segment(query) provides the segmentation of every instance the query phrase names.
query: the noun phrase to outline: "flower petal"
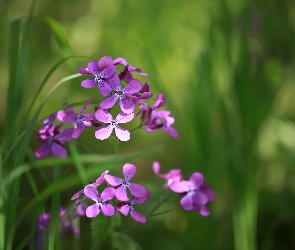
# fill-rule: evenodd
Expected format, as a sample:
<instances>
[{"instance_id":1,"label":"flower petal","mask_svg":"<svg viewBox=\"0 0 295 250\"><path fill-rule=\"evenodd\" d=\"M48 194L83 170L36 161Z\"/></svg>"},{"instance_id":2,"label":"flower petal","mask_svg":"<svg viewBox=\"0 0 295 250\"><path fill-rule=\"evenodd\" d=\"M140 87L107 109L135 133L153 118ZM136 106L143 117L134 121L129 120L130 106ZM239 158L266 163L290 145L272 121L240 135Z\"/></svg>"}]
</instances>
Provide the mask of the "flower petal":
<instances>
[{"instance_id":1,"label":"flower petal","mask_svg":"<svg viewBox=\"0 0 295 250\"><path fill-rule=\"evenodd\" d=\"M108 138L111 134L113 130L113 129L109 124L108 126L102 127L97 130L96 129L95 136L96 138L100 140L104 140Z\"/></svg>"},{"instance_id":2,"label":"flower petal","mask_svg":"<svg viewBox=\"0 0 295 250\"><path fill-rule=\"evenodd\" d=\"M111 78L115 73L116 67L113 65L111 65L102 70L102 72L100 74L101 78L107 79L105 78Z\"/></svg>"},{"instance_id":3,"label":"flower petal","mask_svg":"<svg viewBox=\"0 0 295 250\"><path fill-rule=\"evenodd\" d=\"M94 204L90 206L86 209L86 215L88 218L92 218L97 216L100 212L100 207L96 204Z\"/></svg>"},{"instance_id":4,"label":"flower petal","mask_svg":"<svg viewBox=\"0 0 295 250\"><path fill-rule=\"evenodd\" d=\"M67 157L67 152L65 148L57 143L53 142L55 143L52 143L51 149L54 156L58 157L63 158Z\"/></svg>"},{"instance_id":5,"label":"flower petal","mask_svg":"<svg viewBox=\"0 0 295 250\"><path fill-rule=\"evenodd\" d=\"M142 89L142 85L140 81L138 80L132 80L123 88L122 92L125 94L132 94L137 93Z\"/></svg>"},{"instance_id":6,"label":"flower petal","mask_svg":"<svg viewBox=\"0 0 295 250\"><path fill-rule=\"evenodd\" d=\"M104 80L103 81L102 79L98 81L98 88L100 92L103 96L106 96L110 94L112 90L112 89L108 83Z\"/></svg>"},{"instance_id":7,"label":"flower petal","mask_svg":"<svg viewBox=\"0 0 295 250\"><path fill-rule=\"evenodd\" d=\"M172 137L177 138L178 138L178 133L174 128L170 127L168 130L169 133Z\"/></svg>"},{"instance_id":8,"label":"flower petal","mask_svg":"<svg viewBox=\"0 0 295 250\"><path fill-rule=\"evenodd\" d=\"M183 209L186 210L191 210L193 207L192 195L189 193L183 197L180 201L180 203Z\"/></svg>"},{"instance_id":9,"label":"flower petal","mask_svg":"<svg viewBox=\"0 0 295 250\"><path fill-rule=\"evenodd\" d=\"M109 204L105 204L107 205L102 205L101 208L102 211L105 216L113 216L116 212L116 210L113 205Z\"/></svg>"},{"instance_id":10,"label":"flower petal","mask_svg":"<svg viewBox=\"0 0 295 250\"><path fill-rule=\"evenodd\" d=\"M73 133L72 136L74 139L77 139L81 134L84 130L84 125L83 120L82 122L81 120L77 122L77 127Z\"/></svg>"},{"instance_id":11,"label":"flower petal","mask_svg":"<svg viewBox=\"0 0 295 250\"><path fill-rule=\"evenodd\" d=\"M56 136L55 137L56 140L64 141L68 141L73 140L72 134L74 133L75 129L73 128L66 128L66 129Z\"/></svg>"},{"instance_id":12,"label":"flower petal","mask_svg":"<svg viewBox=\"0 0 295 250\"><path fill-rule=\"evenodd\" d=\"M120 57L113 60L113 62L114 65L120 64L125 66L129 65L128 64L125 58Z\"/></svg>"},{"instance_id":13,"label":"flower petal","mask_svg":"<svg viewBox=\"0 0 295 250\"><path fill-rule=\"evenodd\" d=\"M191 176L189 181L190 181L193 187L195 188L199 188L204 182L204 178L203 174L202 174L199 172L194 172Z\"/></svg>"},{"instance_id":14,"label":"flower petal","mask_svg":"<svg viewBox=\"0 0 295 250\"><path fill-rule=\"evenodd\" d=\"M84 187L84 192L85 196L96 202L99 198L100 197L98 192L97 190L97 186L93 184L90 184Z\"/></svg>"},{"instance_id":15,"label":"flower petal","mask_svg":"<svg viewBox=\"0 0 295 250\"><path fill-rule=\"evenodd\" d=\"M113 64L112 57L110 56L103 56L98 62L98 66L99 70L101 70Z\"/></svg>"},{"instance_id":16,"label":"flower petal","mask_svg":"<svg viewBox=\"0 0 295 250\"><path fill-rule=\"evenodd\" d=\"M116 190L116 198L121 201L128 201L129 199L127 194L126 187L125 185L123 185L119 186Z\"/></svg>"},{"instance_id":17,"label":"flower petal","mask_svg":"<svg viewBox=\"0 0 295 250\"><path fill-rule=\"evenodd\" d=\"M76 113L72 113L67 115L66 114L63 118L63 121L70 124L75 123L77 119L77 115Z\"/></svg>"},{"instance_id":18,"label":"flower petal","mask_svg":"<svg viewBox=\"0 0 295 250\"><path fill-rule=\"evenodd\" d=\"M127 114L123 112L121 112L117 115L116 120L119 123L126 123L131 121L134 117L134 113Z\"/></svg>"},{"instance_id":19,"label":"flower petal","mask_svg":"<svg viewBox=\"0 0 295 250\"><path fill-rule=\"evenodd\" d=\"M77 69L79 73L83 75L84 74L90 74L90 73L86 68L80 67L78 65Z\"/></svg>"},{"instance_id":20,"label":"flower petal","mask_svg":"<svg viewBox=\"0 0 295 250\"><path fill-rule=\"evenodd\" d=\"M112 88L113 89L117 91L120 91L121 89L121 83L119 78L117 74L115 74L110 78L106 79L107 82Z\"/></svg>"},{"instance_id":21,"label":"flower petal","mask_svg":"<svg viewBox=\"0 0 295 250\"><path fill-rule=\"evenodd\" d=\"M108 97L107 97L101 101L100 106L103 109L108 109L114 106L118 98L118 95L116 94L114 94L112 95Z\"/></svg>"},{"instance_id":22,"label":"flower petal","mask_svg":"<svg viewBox=\"0 0 295 250\"><path fill-rule=\"evenodd\" d=\"M131 100L130 100L125 96L123 96L120 100L119 104L121 109L124 113L129 114L133 112L134 112L135 106L134 102Z\"/></svg>"},{"instance_id":23,"label":"flower petal","mask_svg":"<svg viewBox=\"0 0 295 250\"><path fill-rule=\"evenodd\" d=\"M132 201L132 204L141 204L145 202L149 199L151 192L149 189L145 188L145 194L141 197L134 197Z\"/></svg>"},{"instance_id":24,"label":"flower petal","mask_svg":"<svg viewBox=\"0 0 295 250\"><path fill-rule=\"evenodd\" d=\"M98 67L98 62L95 60L93 60L89 62L87 66L88 66L88 71L95 75L97 74L99 70Z\"/></svg>"},{"instance_id":25,"label":"flower petal","mask_svg":"<svg viewBox=\"0 0 295 250\"><path fill-rule=\"evenodd\" d=\"M127 216L130 210L130 206L127 204L124 205L120 207L117 207L117 210L125 216Z\"/></svg>"},{"instance_id":26,"label":"flower petal","mask_svg":"<svg viewBox=\"0 0 295 250\"><path fill-rule=\"evenodd\" d=\"M111 114L106 110L100 109L99 109L95 112L95 116L98 121L105 123L111 123L112 119L113 119Z\"/></svg>"},{"instance_id":27,"label":"flower petal","mask_svg":"<svg viewBox=\"0 0 295 250\"><path fill-rule=\"evenodd\" d=\"M132 208L130 212L131 217L136 221L140 223L146 223L147 220L145 216L137 212Z\"/></svg>"},{"instance_id":28,"label":"flower petal","mask_svg":"<svg viewBox=\"0 0 295 250\"><path fill-rule=\"evenodd\" d=\"M104 176L104 177L107 182L113 186L116 186L114 187L121 185L123 181L121 178L117 177L107 174L105 175Z\"/></svg>"},{"instance_id":29,"label":"flower petal","mask_svg":"<svg viewBox=\"0 0 295 250\"><path fill-rule=\"evenodd\" d=\"M158 175L160 171L160 167L161 167L160 163L156 161L154 161L153 164L153 166L152 166L154 174Z\"/></svg>"},{"instance_id":30,"label":"flower petal","mask_svg":"<svg viewBox=\"0 0 295 250\"><path fill-rule=\"evenodd\" d=\"M136 197L143 197L145 195L146 191L144 187L142 185L129 182L127 185L127 186L129 189L132 195Z\"/></svg>"},{"instance_id":31,"label":"flower petal","mask_svg":"<svg viewBox=\"0 0 295 250\"><path fill-rule=\"evenodd\" d=\"M166 99L164 94L158 94L157 98L155 102L151 107L151 109L154 109L163 107L166 103Z\"/></svg>"},{"instance_id":32,"label":"flower petal","mask_svg":"<svg viewBox=\"0 0 295 250\"><path fill-rule=\"evenodd\" d=\"M35 156L38 158L43 158L47 157L51 150L51 144L49 141L44 144L38 147L35 151Z\"/></svg>"},{"instance_id":33,"label":"flower petal","mask_svg":"<svg viewBox=\"0 0 295 250\"><path fill-rule=\"evenodd\" d=\"M188 191L190 184L190 182L188 181L183 181L185 180L178 182L172 182L171 186L170 184L170 189L174 192L179 193L183 193Z\"/></svg>"},{"instance_id":34,"label":"flower petal","mask_svg":"<svg viewBox=\"0 0 295 250\"><path fill-rule=\"evenodd\" d=\"M136 166L132 164L128 163L126 163L123 167L123 174L125 178L126 181L128 181L135 175L136 171Z\"/></svg>"},{"instance_id":35,"label":"flower petal","mask_svg":"<svg viewBox=\"0 0 295 250\"><path fill-rule=\"evenodd\" d=\"M200 192L196 191L198 192L193 192L193 197L192 195L193 203L199 205L204 205L208 202L208 198L205 193Z\"/></svg>"},{"instance_id":36,"label":"flower petal","mask_svg":"<svg viewBox=\"0 0 295 250\"><path fill-rule=\"evenodd\" d=\"M93 88L95 86L95 82L96 83L94 78L90 78L92 79L86 79L81 82L81 86L85 88Z\"/></svg>"},{"instance_id":37,"label":"flower petal","mask_svg":"<svg viewBox=\"0 0 295 250\"><path fill-rule=\"evenodd\" d=\"M120 126L116 126L115 129L115 133L118 139L122 141L128 141L130 138L130 133L129 131L125 129Z\"/></svg>"},{"instance_id":38,"label":"flower petal","mask_svg":"<svg viewBox=\"0 0 295 250\"><path fill-rule=\"evenodd\" d=\"M101 196L102 200L105 201L113 199L116 193L116 189L112 187L108 187L106 188L102 191Z\"/></svg>"},{"instance_id":39,"label":"flower petal","mask_svg":"<svg viewBox=\"0 0 295 250\"><path fill-rule=\"evenodd\" d=\"M79 191L72 196L71 200L73 200L77 199L80 195L84 193L84 190L81 190Z\"/></svg>"},{"instance_id":40,"label":"flower petal","mask_svg":"<svg viewBox=\"0 0 295 250\"><path fill-rule=\"evenodd\" d=\"M109 170L107 170L103 172L100 176L101 177L98 177L94 184L94 185L99 186L104 182L105 182L105 175L108 174Z\"/></svg>"}]
</instances>

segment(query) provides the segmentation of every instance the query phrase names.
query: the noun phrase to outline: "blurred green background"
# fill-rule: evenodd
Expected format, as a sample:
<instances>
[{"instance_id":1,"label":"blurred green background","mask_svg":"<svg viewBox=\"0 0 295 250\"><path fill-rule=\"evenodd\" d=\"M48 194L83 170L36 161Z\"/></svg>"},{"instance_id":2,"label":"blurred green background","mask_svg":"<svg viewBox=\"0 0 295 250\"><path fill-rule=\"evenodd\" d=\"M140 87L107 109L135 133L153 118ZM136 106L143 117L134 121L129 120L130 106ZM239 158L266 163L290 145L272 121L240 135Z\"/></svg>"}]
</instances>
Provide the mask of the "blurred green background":
<instances>
[{"instance_id":1,"label":"blurred green background","mask_svg":"<svg viewBox=\"0 0 295 250\"><path fill-rule=\"evenodd\" d=\"M177 140L162 132L148 134L143 131L135 131L130 141L121 144L121 153L130 153L157 145L162 145L164 149L135 162L138 167L138 179L152 190L152 198L141 212L147 213L161 195L163 182L152 174L152 162L157 159L162 165L162 173L180 167L186 180L194 170L205 174L205 180L216 192L216 201L207 205L213 213L205 219L196 213L182 211L176 198L158 211L173 208L169 213L149 219L147 224L132 229L134 223L128 218L124 219L119 231L131 228L128 234L145 249L167 249L171 250L194 249L295 249L295 168L294 164L295 156L295 66L294 62L295 34L295 6L292 0L235 1L231 0L148 0L57 0L37 1L31 32L30 60L23 107L15 105L15 109L26 110L40 83L50 68L60 59L71 54L82 54L97 59L105 55L126 58L129 63L148 73L151 77L148 81L154 94L162 92L167 96L166 109L170 109L176 120L175 127L180 134ZM9 24L12 19L21 14L28 14L31 2L21 0L3 0L0 4L0 73L1 77L0 92L0 132L4 131L5 106L9 74L8 64ZM50 98L42 112L41 117L46 116L67 102L71 103L93 97L94 90L80 88L80 79L75 79L69 84L65 84ZM64 64L56 71L43 91L39 101L59 79L76 72L76 66L86 66L89 59L77 58ZM45 16L51 17L61 24L68 39L71 50L60 47L51 30L40 19ZM103 154L106 145L92 137L94 130L82 136L82 143L93 151ZM66 206L70 206L69 199L81 186L74 190L70 190L60 195ZM26 185L26 180L22 180L21 197L29 198L32 192ZM82 238L86 239L90 220L82 219ZM14 241L21 241L25 235L21 230ZM37 145L33 136L31 146L34 150ZM83 249L87 249L91 243L86 240ZM27 229L25 220L21 229Z\"/></svg>"}]
</instances>

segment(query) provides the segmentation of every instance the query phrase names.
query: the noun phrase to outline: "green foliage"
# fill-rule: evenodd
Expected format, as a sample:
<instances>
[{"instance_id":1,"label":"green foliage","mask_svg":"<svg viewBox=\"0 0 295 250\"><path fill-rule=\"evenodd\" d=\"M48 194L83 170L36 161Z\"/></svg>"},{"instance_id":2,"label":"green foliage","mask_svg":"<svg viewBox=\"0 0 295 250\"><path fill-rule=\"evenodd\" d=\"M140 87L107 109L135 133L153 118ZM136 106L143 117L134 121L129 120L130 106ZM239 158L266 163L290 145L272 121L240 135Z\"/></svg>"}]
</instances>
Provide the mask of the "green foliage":
<instances>
[{"instance_id":1,"label":"green foliage","mask_svg":"<svg viewBox=\"0 0 295 250\"><path fill-rule=\"evenodd\" d=\"M113 250L142 250L142 249L132 238L125 234L119 233L114 233L112 238Z\"/></svg>"}]
</instances>

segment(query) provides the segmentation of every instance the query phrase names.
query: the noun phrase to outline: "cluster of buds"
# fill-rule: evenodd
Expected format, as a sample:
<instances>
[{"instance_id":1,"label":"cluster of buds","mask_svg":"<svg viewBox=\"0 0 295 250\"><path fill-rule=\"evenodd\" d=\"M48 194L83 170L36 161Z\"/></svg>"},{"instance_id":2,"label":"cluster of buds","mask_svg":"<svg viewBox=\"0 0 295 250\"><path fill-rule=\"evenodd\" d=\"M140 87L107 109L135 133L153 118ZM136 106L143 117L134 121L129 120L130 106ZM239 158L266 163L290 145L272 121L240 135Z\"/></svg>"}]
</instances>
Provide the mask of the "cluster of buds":
<instances>
[{"instance_id":1,"label":"cluster of buds","mask_svg":"<svg viewBox=\"0 0 295 250\"><path fill-rule=\"evenodd\" d=\"M132 164L126 163L123 167L123 171L124 179L114 176L110 175L108 170L102 173L98 179L94 183L86 185L83 189L74 194L71 200L76 200L74 206L81 206L81 204L85 204L86 200L89 199L96 203L86 207L85 213L87 217L92 218L97 216L101 211L104 216L114 216L117 210L126 217L130 212L130 216L136 221L142 223L146 222L146 217L136 211L133 206L135 204L141 204L145 202L149 199L150 195L150 190L139 184L134 183L130 182L131 178L135 175L136 171L136 166ZM97 190L100 185L105 184L104 189L100 192ZM128 189L132 197L133 198L129 198ZM79 197L82 195L82 198Z\"/></svg>"},{"instance_id":2,"label":"cluster of buds","mask_svg":"<svg viewBox=\"0 0 295 250\"><path fill-rule=\"evenodd\" d=\"M176 130L172 128L174 122L174 118L170 116L170 111L166 110L159 110L166 102L164 94L159 94L154 104L150 106L147 102L153 95L147 82L143 84L131 74L136 73L142 76L149 77L148 74L142 72L141 69L133 67L123 58L117 58L114 60L109 56L103 56L99 61L93 60L89 62L86 68L78 67L78 72L82 75L92 75L92 78L83 80L80 85L85 88L92 88L97 84L99 92L103 98L100 103L99 107L95 107L93 112L85 113L86 109L95 98L90 98L78 112L75 112L74 108L68 108L51 115L50 118L43 122L44 126L38 133L38 141L43 143L35 152L36 157L40 158L44 158L51 152L58 157L66 157L67 153L64 147L65 142L71 140L79 138L86 127L96 127L95 136L98 140L104 140L110 137L114 129L115 134L118 139L122 141L128 141L130 138L130 132L118 124L127 123L134 119L135 116L140 116L140 124L137 128L143 127L146 132L154 132L161 129L177 139L178 135ZM118 101L121 112L114 119L110 110ZM72 124L75 128L68 128L62 131L61 126L65 123ZM52 122L57 119L62 123L56 126ZM124 67L117 74L116 70L120 65ZM136 115L134 113L136 107L140 108Z\"/></svg>"}]
</instances>

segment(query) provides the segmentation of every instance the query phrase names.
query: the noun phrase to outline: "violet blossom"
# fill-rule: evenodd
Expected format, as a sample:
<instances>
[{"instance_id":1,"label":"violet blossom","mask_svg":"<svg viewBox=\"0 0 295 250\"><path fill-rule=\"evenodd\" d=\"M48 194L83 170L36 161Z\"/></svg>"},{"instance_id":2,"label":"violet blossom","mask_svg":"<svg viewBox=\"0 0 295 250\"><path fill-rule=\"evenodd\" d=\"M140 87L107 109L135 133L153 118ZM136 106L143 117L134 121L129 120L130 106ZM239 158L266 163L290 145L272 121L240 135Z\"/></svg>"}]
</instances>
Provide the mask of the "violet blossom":
<instances>
[{"instance_id":1,"label":"violet blossom","mask_svg":"<svg viewBox=\"0 0 295 250\"><path fill-rule=\"evenodd\" d=\"M43 158L47 156L51 151L54 156L58 157L63 158L67 157L67 152L65 148L64 147L65 142L68 141L73 140L72 133L73 135L74 129L72 128L68 128L63 131L59 130L59 126L56 126L52 125L54 129L53 130L53 135L49 136L45 139L39 138L39 141L43 143L43 145L39 146L35 151L35 156L38 158Z\"/></svg>"},{"instance_id":2,"label":"violet blossom","mask_svg":"<svg viewBox=\"0 0 295 250\"><path fill-rule=\"evenodd\" d=\"M129 131L118 125L120 123L126 123L130 121L134 118L134 113L126 114L122 112L117 115L116 119L113 119L112 115L107 111L106 110L98 109L95 114L96 119L101 122L109 124L106 126L100 127L95 133L95 137L100 140L104 140L108 138L111 134L113 130L114 129L115 129L115 133L118 139L122 141L127 141L130 139L130 135Z\"/></svg>"},{"instance_id":3,"label":"violet blossom","mask_svg":"<svg viewBox=\"0 0 295 250\"><path fill-rule=\"evenodd\" d=\"M119 98L119 105L122 111L127 114L131 113L134 111L135 107L134 101L130 100L128 97L133 94L137 93L142 89L142 85L140 81L136 80L131 80L121 91L121 83L119 78L116 74L109 82L109 84L112 88L114 90L114 94L110 95L110 96L105 98L100 104L101 109L107 109L113 107Z\"/></svg>"},{"instance_id":4,"label":"violet blossom","mask_svg":"<svg viewBox=\"0 0 295 250\"><path fill-rule=\"evenodd\" d=\"M130 74L131 77L131 72L135 72L142 76L149 77L149 75L145 73L142 72L140 68L136 68L130 65L124 58L120 57L113 60L113 62L114 66L119 64L125 66L125 68L121 71L120 76L119 74L121 80L125 78L126 80L126 75Z\"/></svg>"},{"instance_id":5,"label":"violet blossom","mask_svg":"<svg viewBox=\"0 0 295 250\"><path fill-rule=\"evenodd\" d=\"M78 67L78 72L81 74L91 74L95 77L90 79L86 79L81 82L81 86L85 88L93 88L97 82L98 88L100 92L103 96L107 96L111 91L111 87L109 86L108 81L114 76L116 67L113 64L112 58L109 56L103 56L99 61L93 60L88 63L88 68Z\"/></svg>"},{"instance_id":6,"label":"violet blossom","mask_svg":"<svg viewBox=\"0 0 295 250\"><path fill-rule=\"evenodd\" d=\"M211 187L205 184L204 183L204 177L201 173L197 172L194 172L191 176L189 180L190 181L183 180L179 182L174 182L170 185L170 189L174 192L179 193L184 195L180 201L180 203L184 210L188 210L192 211L195 210L201 212L200 214L202 215L206 214L205 207L204 207L207 202L215 200L215 195L214 191L209 188Z\"/></svg>"},{"instance_id":7,"label":"violet blossom","mask_svg":"<svg viewBox=\"0 0 295 250\"><path fill-rule=\"evenodd\" d=\"M84 193L87 198L89 198L95 202L93 205L89 206L86 210L86 216L90 218L96 217L100 212L101 211L106 216L113 216L116 212L115 208L110 204L106 202L110 200L115 196L116 190L112 187L108 187L103 190L101 194L99 194L97 190L97 186L93 184L88 184L84 189Z\"/></svg>"},{"instance_id":8,"label":"violet blossom","mask_svg":"<svg viewBox=\"0 0 295 250\"><path fill-rule=\"evenodd\" d=\"M141 204L145 202L149 199L151 193L149 189L144 189L146 190L144 196L142 197L134 197L133 195L133 199L128 201L119 201L117 204L117 210L125 216L127 216L129 213L130 211L130 216L136 221L140 223L146 223L146 219L147 220L145 216L137 212L133 207L134 204Z\"/></svg>"},{"instance_id":9,"label":"violet blossom","mask_svg":"<svg viewBox=\"0 0 295 250\"><path fill-rule=\"evenodd\" d=\"M124 179L119 178L108 174L105 175L105 180L111 185L116 187L116 193L115 195L117 199L121 201L125 201L129 200L126 189L128 188L133 196L138 197L143 197L145 194L146 190L142 185L133 183L128 181L136 174L136 169L135 165L127 163L123 166L123 171Z\"/></svg>"},{"instance_id":10,"label":"violet blossom","mask_svg":"<svg viewBox=\"0 0 295 250\"><path fill-rule=\"evenodd\" d=\"M86 108L94 99L95 98L90 98L86 103L80 110L77 115L74 111L70 111L63 117L63 121L67 123L74 124L75 126L75 130L72 136L75 139L77 139L81 134L84 130L85 125L84 122L89 122L93 120L94 120L94 114L83 114L83 113L86 109Z\"/></svg>"}]
</instances>

